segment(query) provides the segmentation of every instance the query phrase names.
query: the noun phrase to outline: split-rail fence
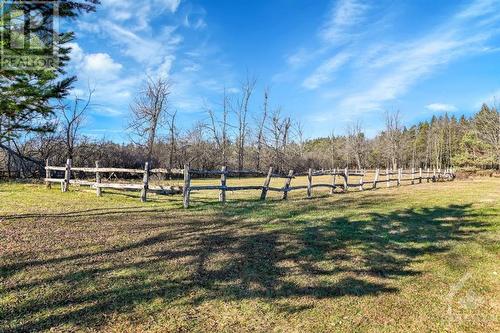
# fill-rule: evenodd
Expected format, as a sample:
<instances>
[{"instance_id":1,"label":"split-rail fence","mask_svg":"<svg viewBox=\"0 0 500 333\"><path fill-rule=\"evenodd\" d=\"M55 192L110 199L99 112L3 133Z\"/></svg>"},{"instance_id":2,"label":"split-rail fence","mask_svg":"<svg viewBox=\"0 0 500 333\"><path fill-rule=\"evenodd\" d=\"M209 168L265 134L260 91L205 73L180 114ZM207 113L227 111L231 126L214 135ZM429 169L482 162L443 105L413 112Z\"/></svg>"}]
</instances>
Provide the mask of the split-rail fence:
<instances>
[{"instance_id":1,"label":"split-rail fence","mask_svg":"<svg viewBox=\"0 0 500 333\"><path fill-rule=\"evenodd\" d=\"M398 187L404 182L409 182L413 185L418 183L442 180L453 180L455 176L453 169L432 169L391 170L387 169L363 170L336 169L330 170L316 170L310 169L304 174L296 174L291 169L287 175L275 173L273 167L269 168L267 174L258 171L244 170L231 171L224 167L220 170L200 170L192 169L187 165L182 169L151 169L148 162L143 169L103 168L96 161L95 168L85 167L72 167L72 160L68 160L65 167L50 166L47 159L45 182L49 188L51 183L60 183L62 192L67 192L71 183L83 186L89 186L96 189L97 196L102 196L102 189L106 188L137 191L141 191L141 202L147 202L147 193L153 193L169 195L183 194L183 207L189 208L191 193L197 191L219 191L219 202L226 203L226 192L231 191L255 190L260 191L260 199L265 200L269 192L281 192L283 201L287 199L289 191L306 190L307 198L313 198L313 188L330 188L330 194L334 194L338 188L343 192L348 192L350 188L356 188L361 191L369 189L376 189L379 184L384 184L388 187L395 183ZM115 173L141 174L143 179L142 184L102 182L103 174L117 174ZM176 175L184 179L183 186L150 186L150 177L154 174ZM255 185L227 186L228 176L265 176L264 184L260 186ZM201 177L220 176L220 185L191 185L193 176ZM95 174L95 181L72 179L72 172L89 173ZM299 176L307 176L307 185L292 186L292 180ZM314 178L319 176L331 176L331 183L314 183ZM270 185L273 178L285 179L283 187L275 187ZM52 178L52 171L60 172L64 170L64 178ZM340 185L336 181L340 179ZM359 178L357 182L352 181Z\"/></svg>"}]
</instances>

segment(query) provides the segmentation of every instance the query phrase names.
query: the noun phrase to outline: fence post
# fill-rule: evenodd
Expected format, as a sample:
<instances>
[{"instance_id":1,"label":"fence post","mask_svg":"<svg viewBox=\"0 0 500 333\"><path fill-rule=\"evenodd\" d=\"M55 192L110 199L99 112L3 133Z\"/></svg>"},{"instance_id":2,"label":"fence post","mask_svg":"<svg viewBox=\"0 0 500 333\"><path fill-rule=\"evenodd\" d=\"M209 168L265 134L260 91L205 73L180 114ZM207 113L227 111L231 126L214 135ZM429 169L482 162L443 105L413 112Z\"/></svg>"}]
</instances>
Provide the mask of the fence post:
<instances>
[{"instance_id":1,"label":"fence post","mask_svg":"<svg viewBox=\"0 0 500 333\"><path fill-rule=\"evenodd\" d=\"M344 192L348 192L349 184L348 180L349 178L348 168L345 168L344 173L345 177L344 175Z\"/></svg>"},{"instance_id":2,"label":"fence post","mask_svg":"<svg viewBox=\"0 0 500 333\"><path fill-rule=\"evenodd\" d=\"M390 187L390 183L391 175L389 170L387 167L386 172L386 186L389 187Z\"/></svg>"},{"instance_id":3,"label":"fence post","mask_svg":"<svg viewBox=\"0 0 500 333\"><path fill-rule=\"evenodd\" d=\"M375 177L373 185L373 189L376 189L377 188L377 184L379 180L380 173L380 169L378 167L376 170Z\"/></svg>"},{"instance_id":4,"label":"fence post","mask_svg":"<svg viewBox=\"0 0 500 333\"><path fill-rule=\"evenodd\" d=\"M415 183L415 168L412 168L411 171L412 175L411 176L411 184L414 185Z\"/></svg>"},{"instance_id":5,"label":"fence post","mask_svg":"<svg viewBox=\"0 0 500 333\"><path fill-rule=\"evenodd\" d=\"M283 200L287 200L288 196L288 193L290 186L294 173L294 171L292 170L290 170L283 189L284 191L283 196Z\"/></svg>"},{"instance_id":6,"label":"fence post","mask_svg":"<svg viewBox=\"0 0 500 333\"><path fill-rule=\"evenodd\" d=\"M307 195L308 199L311 199L312 197L312 184L313 172L312 168L309 168L308 173L308 180L307 191Z\"/></svg>"},{"instance_id":7,"label":"fence post","mask_svg":"<svg viewBox=\"0 0 500 333\"><path fill-rule=\"evenodd\" d=\"M363 191L364 179L364 170L360 170L361 174L361 177L359 183L360 187L359 185L359 190L362 191Z\"/></svg>"},{"instance_id":8,"label":"fence post","mask_svg":"<svg viewBox=\"0 0 500 333\"><path fill-rule=\"evenodd\" d=\"M99 171L100 165L99 161L97 161L95 162L96 172L96 186L96 195L99 197L103 196L102 195L102 188L98 186L101 184L101 175Z\"/></svg>"},{"instance_id":9,"label":"fence post","mask_svg":"<svg viewBox=\"0 0 500 333\"><path fill-rule=\"evenodd\" d=\"M398 187L401 186L402 170L402 168L399 168L398 171L397 185Z\"/></svg>"},{"instance_id":10,"label":"fence post","mask_svg":"<svg viewBox=\"0 0 500 333\"><path fill-rule=\"evenodd\" d=\"M273 167L270 167L262 189L260 200L265 200L268 192L272 176L273 171Z\"/></svg>"},{"instance_id":11,"label":"fence post","mask_svg":"<svg viewBox=\"0 0 500 333\"><path fill-rule=\"evenodd\" d=\"M419 182L421 185L422 181L422 169L420 166L419 171Z\"/></svg>"},{"instance_id":12,"label":"fence post","mask_svg":"<svg viewBox=\"0 0 500 333\"><path fill-rule=\"evenodd\" d=\"M143 177L143 188L141 192L141 202L146 202L147 200L147 194L149 183L149 170L150 170L149 166L149 162L146 162L145 165Z\"/></svg>"},{"instance_id":13,"label":"fence post","mask_svg":"<svg viewBox=\"0 0 500 333\"><path fill-rule=\"evenodd\" d=\"M330 191L330 194L334 194L335 193L336 183L336 177L337 169L335 168L333 169L332 182L332 187Z\"/></svg>"},{"instance_id":14,"label":"fence post","mask_svg":"<svg viewBox=\"0 0 500 333\"><path fill-rule=\"evenodd\" d=\"M67 192L69 189L70 182L71 176L71 171L72 161L71 159L67 159L65 173L65 177L62 188L62 192Z\"/></svg>"},{"instance_id":15,"label":"fence post","mask_svg":"<svg viewBox=\"0 0 500 333\"><path fill-rule=\"evenodd\" d=\"M51 177L51 171L47 168L51 165L49 165L49 160L47 157L46 162L45 177L46 179L50 179ZM51 188L51 184L50 181L46 181L46 188L49 189Z\"/></svg>"},{"instance_id":16,"label":"fence post","mask_svg":"<svg viewBox=\"0 0 500 333\"><path fill-rule=\"evenodd\" d=\"M190 173L189 166L185 164L184 169L184 177L183 196L183 204L184 208L189 208L190 200Z\"/></svg>"},{"instance_id":17,"label":"fence post","mask_svg":"<svg viewBox=\"0 0 500 333\"><path fill-rule=\"evenodd\" d=\"M226 193L227 175L227 167L225 166L220 170L222 171L221 178L221 189L219 195L219 201L223 203L227 202L226 201Z\"/></svg>"}]
</instances>

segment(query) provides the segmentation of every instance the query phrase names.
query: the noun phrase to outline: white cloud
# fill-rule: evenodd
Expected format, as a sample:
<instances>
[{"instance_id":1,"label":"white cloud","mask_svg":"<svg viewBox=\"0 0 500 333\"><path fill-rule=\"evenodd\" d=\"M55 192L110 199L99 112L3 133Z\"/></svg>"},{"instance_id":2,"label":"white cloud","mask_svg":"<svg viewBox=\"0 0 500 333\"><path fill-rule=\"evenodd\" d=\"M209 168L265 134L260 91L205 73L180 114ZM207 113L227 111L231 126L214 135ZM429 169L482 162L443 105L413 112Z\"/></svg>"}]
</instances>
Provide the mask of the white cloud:
<instances>
[{"instance_id":1,"label":"white cloud","mask_svg":"<svg viewBox=\"0 0 500 333\"><path fill-rule=\"evenodd\" d=\"M169 77L175 57L174 55L166 55L162 63L159 67L157 71L155 72L159 73L157 74L163 77Z\"/></svg>"},{"instance_id":2,"label":"white cloud","mask_svg":"<svg viewBox=\"0 0 500 333\"><path fill-rule=\"evenodd\" d=\"M87 53L76 43L67 44L72 48L71 55L71 70L77 74L80 84L71 91L71 95L75 95L81 98L86 98L88 93L89 88L94 90L92 100L93 106L93 113L112 117L116 117L124 114L128 109L118 111L117 107L113 106L116 103L121 103L130 100L133 91L135 91L140 83L140 78L136 76L123 76L123 65L117 62L108 53Z\"/></svg>"},{"instance_id":3,"label":"white cloud","mask_svg":"<svg viewBox=\"0 0 500 333\"><path fill-rule=\"evenodd\" d=\"M119 58L123 66L119 69L111 63L101 63L102 67L109 67L117 73L108 80L90 80L96 89L95 95L96 103L101 106L101 112L114 116L127 112L129 104L145 79L146 74L152 76L162 75L169 78L174 86L172 90L172 107L187 112L198 112L203 102L201 96L209 94L224 86L221 82L231 84L232 80L227 80L227 68L220 56L220 50L211 44L204 31L207 24L205 20L206 12L201 6L190 4L182 8L182 0L151 0L147 1L127 0L103 0L103 4L96 15L84 16L85 22L79 26L79 32L91 38L97 37L104 41L103 46L112 58ZM184 36L195 39L194 50L184 43L183 26L196 31ZM80 83L90 79L85 71L81 70L79 74ZM87 67L99 67L95 62ZM205 64L210 61L210 68Z\"/></svg>"},{"instance_id":4,"label":"white cloud","mask_svg":"<svg viewBox=\"0 0 500 333\"><path fill-rule=\"evenodd\" d=\"M344 53L340 53L329 59L320 65L309 77L305 79L302 85L304 87L311 90L317 88L323 84L332 81L332 74L341 68L351 58L350 54Z\"/></svg>"},{"instance_id":5,"label":"white cloud","mask_svg":"<svg viewBox=\"0 0 500 333\"><path fill-rule=\"evenodd\" d=\"M177 10L179 6L181 1L179 0L161 0L157 2L164 5L163 6L169 10L170 12L175 13Z\"/></svg>"},{"instance_id":6,"label":"white cloud","mask_svg":"<svg viewBox=\"0 0 500 333\"><path fill-rule=\"evenodd\" d=\"M484 44L500 31L479 26L476 21L469 19L472 14L464 15L458 14L428 34L415 40L391 45L385 45L385 50L372 46L361 48L355 51L361 54L365 54L365 50L373 49L378 51L371 55L369 61L363 59L362 64L354 74L356 82L362 82L366 84L353 86L345 91L345 97L339 101L339 105L347 112L357 112L383 109L383 102L395 100L407 92L410 88L423 79L428 77L444 66L459 58L485 52ZM472 5L474 9L474 16L479 16L480 12L475 1ZM489 7L480 7L485 9L484 13L489 12Z\"/></svg>"},{"instance_id":7,"label":"white cloud","mask_svg":"<svg viewBox=\"0 0 500 333\"><path fill-rule=\"evenodd\" d=\"M108 79L115 78L123 66L113 60L109 54L105 53L97 53L85 55L82 64L82 68L86 74L94 78L103 78Z\"/></svg>"},{"instance_id":8,"label":"white cloud","mask_svg":"<svg viewBox=\"0 0 500 333\"><path fill-rule=\"evenodd\" d=\"M87 79L97 79L107 81L115 79L123 67L123 65L117 62L107 53L94 53L86 54L78 43L68 43L67 46L71 48L70 56L71 60L70 64L73 70L77 73L79 77L83 77Z\"/></svg>"},{"instance_id":9,"label":"white cloud","mask_svg":"<svg viewBox=\"0 0 500 333\"><path fill-rule=\"evenodd\" d=\"M82 49L79 45L78 43L72 42L73 43L68 43L67 46L71 48L70 55L69 54L72 63L75 64L80 64L84 57L84 53Z\"/></svg>"},{"instance_id":10,"label":"white cloud","mask_svg":"<svg viewBox=\"0 0 500 333\"><path fill-rule=\"evenodd\" d=\"M434 103L427 105L426 108L431 111L440 112L453 112L458 110L457 107L451 104L439 103Z\"/></svg>"},{"instance_id":11,"label":"white cloud","mask_svg":"<svg viewBox=\"0 0 500 333\"><path fill-rule=\"evenodd\" d=\"M103 0L102 7L106 12L107 9L108 19L115 21L123 22L127 21L132 30L138 31L145 30L151 30L150 22L154 18L165 13L169 13L174 14L177 10L180 4L181 0L151 0L147 1L127 0Z\"/></svg>"},{"instance_id":12,"label":"white cloud","mask_svg":"<svg viewBox=\"0 0 500 333\"><path fill-rule=\"evenodd\" d=\"M344 42L353 36L349 29L361 23L365 17L365 14L370 7L358 0L340 0L331 10L328 19L323 26L320 32L320 37L325 41L331 44L336 44Z\"/></svg>"},{"instance_id":13,"label":"white cloud","mask_svg":"<svg viewBox=\"0 0 500 333\"><path fill-rule=\"evenodd\" d=\"M176 48L182 41L182 37L175 34L175 27L165 27L160 35L159 33L155 38L150 38L140 35L129 30L120 25L114 23L110 21L103 21L102 25L107 34L117 43L123 47L122 52L126 55L131 57L135 60L150 67L161 65L166 57L173 54Z\"/></svg>"},{"instance_id":14,"label":"white cloud","mask_svg":"<svg viewBox=\"0 0 500 333\"><path fill-rule=\"evenodd\" d=\"M202 17L191 19L189 15L186 15L184 19L183 24L185 27L194 29L195 30L200 30L206 28L207 25L206 22L203 17Z\"/></svg>"},{"instance_id":15,"label":"white cloud","mask_svg":"<svg viewBox=\"0 0 500 333\"><path fill-rule=\"evenodd\" d=\"M497 11L498 0L478 0L474 1L460 12L457 15L458 18L472 18L484 16Z\"/></svg>"}]
</instances>

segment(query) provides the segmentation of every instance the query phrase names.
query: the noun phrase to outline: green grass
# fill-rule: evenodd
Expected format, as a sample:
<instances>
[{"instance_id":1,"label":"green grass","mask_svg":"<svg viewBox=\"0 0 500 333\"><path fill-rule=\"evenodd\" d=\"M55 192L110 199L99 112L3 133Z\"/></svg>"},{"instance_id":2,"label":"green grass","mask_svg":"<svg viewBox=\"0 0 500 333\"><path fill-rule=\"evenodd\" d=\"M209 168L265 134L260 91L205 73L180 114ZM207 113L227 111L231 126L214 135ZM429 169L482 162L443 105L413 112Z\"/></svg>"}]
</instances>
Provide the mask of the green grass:
<instances>
[{"instance_id":1,"label":"green grass","mask_svg":"<svg viewBox=\"0 0 500 333\"><path fill-rule=\"evenodd\" d=\"M193 194L192 209L183 210L181 197L151 196L151 202L140 204L137 192L105 192L101 199L87 188L74 188L68 193L33 184L0 183L0 331L121 331L252 332L369 331L373 332L428 331L441 332L474 331L491 332L500 330L499 232L500 218L500 179L484 179L419 185L329 196L326 191L316 191L317 198L307 201L303 192L293 194L288 202L278 201L276 195L265 203L257 201L258 192L228 194L229 202L224 208L215 201L217 192Z\"/></svg>"}]
</instances>

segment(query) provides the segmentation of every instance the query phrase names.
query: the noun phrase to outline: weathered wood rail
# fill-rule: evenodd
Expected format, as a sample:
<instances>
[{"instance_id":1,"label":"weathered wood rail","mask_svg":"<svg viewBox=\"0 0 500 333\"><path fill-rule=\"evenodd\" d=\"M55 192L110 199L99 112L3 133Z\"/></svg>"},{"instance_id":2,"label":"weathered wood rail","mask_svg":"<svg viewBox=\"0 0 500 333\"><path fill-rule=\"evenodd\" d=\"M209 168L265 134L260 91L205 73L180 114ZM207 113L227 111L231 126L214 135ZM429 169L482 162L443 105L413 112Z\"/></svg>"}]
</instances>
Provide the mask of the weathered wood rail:
<instances>
[{"instance_id":1,"label":"weathered wood rail","mask_svg":"<svg viewBox=\"0 0 500 333\"><path fill-rule=\"evenodd\" d=\"M96 189L97 196L102 196L102 189L115 189L131 191L141 191L141 201L146 202L148 193L153 193L169 195L182 193L182 187L178 186L150 186L149 182L151 174L159 174L182 175L183 169L150 169L147 162L144 169L108 168L100 168L97 160L95 168L87 167L72 167L72 161L68 159L65 167L50 166L47 159L45 170L46 170L46 177L44 180L47 186L50 187L52 183L60 183L62 192L67 192L71 184L83 186L89 186ZM143 175L143 179L142 184L102 182L102 174L115 174L122 173ZM95 175L95 181L82 180L76 179L71 179L72 172L90 173ZM52 171L64 171L64 178L52 178Z\"/></svg>"},{"instance_id":2,"label":"weathered wood rail","mask_svg":"<svg viewBox=\"0 0 500 333\"><path fill-rule=\"evenodd\" d=\"M342 192L346 192L351 188L357 188L361 191L368 189L376 189L378 184L385 183L387 187L394 183L401 187L402 182L409 182L413 185L424 181L453 180L455 176L452 169L430 171L430 168L425 171L421 169L417 171L414 169L407 171L401 169L394 171L387 170L383 172L379 169L373 170L374 179L365 181L369 171L351 171L347 169L342 170L338 169L317 171L310 169L307 174L300 174L296 175L291 169L287 176L273 173L273 168L270 168L262 186L227 186L227 176L233 174L241 174L241 172L228 170L224 167L219 171L190 170L188 166L184 166L184 180L183 197L184 207L188 208L190 204L190 193L196 191L220 191L219 198L219 202L226 203L226 191L255 190L261 190L260 200L265 200L269 191L279 192L283 193L282 199L286 201L289 192L297 190L306 190L308 199L313 197L313 189L318 188L329 188L332 195L339 188ZM221 175L221 181L220 185L215 185L195 186L191 185L191 174L204 174ZM303 185L291 186L292 180L299 176L307 175L307 185ZM331 183L313 183L314 176L332 176ZM271 187L270 185L272 178L285 178L284 187ZM355 183L348 182L354 177L359 177L359 181ZM342 180L342 184L337 184L337 178ZM411 176L406 179L405 176Z\"/></svg>"},{"instance_id":3,"label":"weathered wood rail","mask_svg":"<svg viewBox=\"0 0 500 333\"><path fill-rule=\"evenodd\" d=\"M283 201L287 199L289 191L306 190L307 198L313 198L313 189L322 188L330 189L330 194L334 194L338 190L343 193L348 192L350 188L356 188L360 191L377 188L379 184L385 184L389 188L393 183L400 187L403 182L409 182L413 185L417 183L444 180L453 180L455 176L453 169L438 170L434 169L391 170L387 169L363 170L334 169L330 170L315 170L309 169L307 173L296 174L291 169L287 175L276 173L272 167L265 173L249 170L228 170L226 166L219 170L202 170L190 169L187 165L182 169L150 169L148 162L143 169L105 168L100 168L98 161L95 168L72 167L72 161L68 160L65 167L50 166L47 160L45 181L48 187L53 183L60 183L62 192L67 192L71 183L95 188L97 196L102 196L102 188L141 191L141 202L147 202L147 193L168 194L183 194L183 206L187 209L190 205L191 193L198 191L219 191L219 201L225 204L227 196L225 192L252 190L261 192L260 199L266 200L268 192L281 192ZM108 183L102 182L102 174L120 173L143 174L142 184ZM149 186L151 174L166 174L183 176L184 186ZM253 176L266 176L263 185L249 185L231 186L227 185L228 176ZM193 176L220 176L220 185L191 185ZM71 179L71 172L95 173L95 181ZM292 186L292 180L300 176L307 176L307 184ZM327 183L314 183L314 177L330 176L331 180ZM270 186L273 178L284 179L283 187ZM64 171L64 178L52 178L51 171ZM370 175L374 175L371 180L365 180ZM354 178L359 178L357 182L353 182Z\"/></svg>"}]
</instances>

